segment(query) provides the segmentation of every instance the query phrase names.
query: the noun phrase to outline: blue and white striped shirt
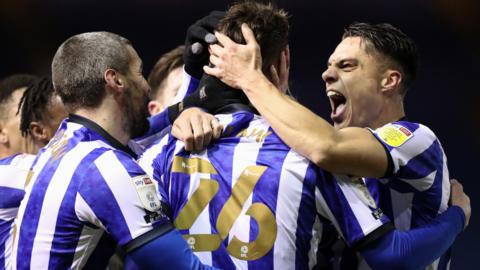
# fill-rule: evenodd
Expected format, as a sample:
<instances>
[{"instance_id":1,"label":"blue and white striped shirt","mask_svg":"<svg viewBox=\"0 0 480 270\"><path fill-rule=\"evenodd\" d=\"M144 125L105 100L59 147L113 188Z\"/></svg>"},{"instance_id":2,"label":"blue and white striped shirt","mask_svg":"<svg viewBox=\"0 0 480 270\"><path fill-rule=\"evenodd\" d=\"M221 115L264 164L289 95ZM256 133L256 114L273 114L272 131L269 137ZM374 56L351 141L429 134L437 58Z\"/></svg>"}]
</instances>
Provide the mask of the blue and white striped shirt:
<instances>
[{"instance_id":1,"label":"blue and white striped shirt","mask_svg":"<svg viewBox=\"0 0 480 270\"><path fill-rule=\"evenodd\" d=\"M157 192L158 185L148 177L129 154L128 150L96 124L82 117L71 115L60 127L55 136L46 147L40 151L32 168L33 172L32 185L26 189L26 195L20 206L14 237L12 260L14 269L59 269L101 267L106 264L116 245L125 246L138 237L161 226L168 220L162 209L162 204Z\"/></svg>"},{"instance_id":2,"label":"blue and white striped shirt","mask_svg":"<svg viewBox=\"0 0 480 270\"><path fill-rule=\"evenodd\" d=\"M450 180L446 156L438 139L430 129L423 125L406 121L396 121L372 131L375 136L388 150L393 165L389 176L383 179L365 179L369 189L385 213L393 221L397 229L404 231L424 225L447 209L450 195ZM449 269L450 252L433 262L430 269Z\"/></svg>"},{"instance_id":3,"label":"blue and white striped shirt","mask_svg":"<svg viewBox=\"0 0 480 270\"><path fill-rule=\"evenodd\" d=\"M382 215L365 187L334 176L320 169L285 145L262 118L249 112L242 111L232 114L216 116L225 128L223 136L206 150L198 154L189 153L184 150L183 143L168 135L160 139L145 152L140 160L140 165L166 190L164 195L171 207L174 224L203 263L225 269L310 269L316 264L316 251L322 232L322 219L328 219L335 225L349 244L354 245L376 230L389 223L388 217Z\"/></svg>"},{"instance_id":4,"label":"blue and white striped shirt","mask_svg":"<svg viewBox=\"0 0 480 270\"><path fill-rule=\"evenodd\" d=\"M25 194L25 187L28 183L30 168L35 158L35 155L21 154L17 154L0 160L0 270L7 269L7 261L10 259L12 243L12 237L13 222L18 212L19 205Z\"/></svg>"}]
</instances>

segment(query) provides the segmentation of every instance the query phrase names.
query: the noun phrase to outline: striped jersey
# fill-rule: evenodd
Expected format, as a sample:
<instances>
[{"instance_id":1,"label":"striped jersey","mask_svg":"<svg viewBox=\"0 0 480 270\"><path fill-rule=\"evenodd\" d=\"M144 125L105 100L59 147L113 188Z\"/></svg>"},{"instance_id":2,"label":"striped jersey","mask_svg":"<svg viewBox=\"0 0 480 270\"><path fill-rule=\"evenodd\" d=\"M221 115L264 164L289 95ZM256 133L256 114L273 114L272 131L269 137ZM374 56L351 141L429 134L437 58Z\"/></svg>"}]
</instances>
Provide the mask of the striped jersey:
<instances>
[{"instance_id":1,"label":"striped jersey","mask_svg":"<svg viewBox=\"0 0 480 270\"><path fill-rule=\"evenodd\" d=\"M354 245L368 239L372 232L379 232L391 223L377 208L365 185L359 185L334 176L318 168L284 144L272 130L264 119L247 111L239 111L232 114L225 114L216 116L225 128L222 137L200 154L185 152L183 143L168 135L162 138L145 151L139 162L148 174L159 181L159 185L164 187L165 195L170 206L175 227L182 233L187 242L203 263L225 269L310 269L316 264L316 252L322 231L322 221L328 219L335 225L349 244Z\"/></svg>"},{"instance_id":2,"label":"striped jersey","mask_svg":"<svg viewBox=\"0 0 480 270\"><path fill-rule=\"evenodd\" d=\"M186 72L184 66L183 68L183 72L182 83L174 99L173 104L177 103L183 100L184 98L188 96L196 90L199 84L200 80L194 77L193 77Z\"/></svg>"},{"instance_id":3,"label":"striped jersey","mask_svg":"<svg viewBox=\"0 0 480 270\"><path fill-rule=\"evenodd\" d=\"M0 160L0 270L7 269L7 261L10 257L12 244L12 234L13 222L17 214L19 205L25 194L25 186L27 185L30 168L35 158L35 155L23 154L17 154Z\"/></svg>"},{"instance_id":4,"label":"striped jersey","mask_svg":"<svg viewBox=\"0 0 480 270\"><path fill-rule=\"evenodd\" d=\"M123 247L128 246L138 237L148 232L154 233L162 225L168 221L157 192L157 184L148 177L131 156L128 149L93 122L80 116L70 115L61 125L54 137L45 148L40 151L32 167L33 172L32 185L27 186L25 198L21 203L13 235L13 269L55 269L104 268L116 245Z\"/></svg>"},{"instance_id":5,"label":"striped jersey","mask_svg":"<svg viewBox=\"0 0 480 270\"><path fill-rule=\"evenodd\" d=\"M450 179L447 164L447 159L439 140L429 128L423 125L406 121L396 121L372 131L374 135L384 146L388 151L392 164L390 173L384 179L365 179L370 191L381 207L394 223L397 229L404 231L424 225L446 210L450 196ZM446 254L433 263L431 269L448 269L450 254Z\"/></svg>"}]
</instances>

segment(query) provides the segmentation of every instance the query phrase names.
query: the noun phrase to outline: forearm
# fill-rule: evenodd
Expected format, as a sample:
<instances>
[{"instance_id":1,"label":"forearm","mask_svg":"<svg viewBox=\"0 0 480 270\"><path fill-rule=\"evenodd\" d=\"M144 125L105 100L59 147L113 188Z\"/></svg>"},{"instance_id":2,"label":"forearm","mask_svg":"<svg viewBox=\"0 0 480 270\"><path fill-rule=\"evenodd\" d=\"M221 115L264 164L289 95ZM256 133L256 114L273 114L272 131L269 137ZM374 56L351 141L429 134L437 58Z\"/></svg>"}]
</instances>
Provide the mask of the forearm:
<instances>
[{"instance_id":1,"label":"forearm","mask_svg":"<svg viewBox=\"0 0 480 270\"><path fill-rule=\"evenodd\" d=\"M439 216L426 225L416 228L406 232L393 231L383 237L376 242L371 244L362 250L360 252L370 266L374 269L419 269L424 268L431 263L444 254L453 243L459 233L463 230L465 222L465 215L461 208L455 206L450 208Z\"/></svg>"},{"instance_id":2,"label":"forearm","mask_svg":"<svg viewBox=\"0 0 480 270\"><path fill-rule=\"evenodd\" d=\"M250 101L265 119L269 122L271 126L284 142L297 152L303 155L316 164L328 170L326 163L331 156L333 147L338 136L338 132L334 129L332 125L303 106L278 90L263 74L257 74L254 79L246 83L243 89Z\"/></svg>"},{"instance_id":3,"label":"forearm","mask_svg":"<svg viewBox=\"0 0 480 270\"><path fill-rule=\"evenodd\" d=\"M250 77L248 81L242 82L241 87L253 105L268 122L281 139L290 147L310 160L318 166L333 173L369 177L381 177L385 175L388 163L388 157L383 147L366 128L351 127L337 130L328 122L315 114L308 109L281 92L260 72L251 72L245 77Z\"/></svg>"},{"instance_id":4,"label":"forearm","mask_svg":"<svg viewBox=\"0 0 480 270\"><path fill-rule=\"evenodd\" d=\"M199 261L185 241L175 229L171 231L135 250L127 255L126 260L126 269L134 268L141 269L170 269L174 270L189 269L201 270L216 269L216 268L204 265Z\"/></svg>"}]
</instances>

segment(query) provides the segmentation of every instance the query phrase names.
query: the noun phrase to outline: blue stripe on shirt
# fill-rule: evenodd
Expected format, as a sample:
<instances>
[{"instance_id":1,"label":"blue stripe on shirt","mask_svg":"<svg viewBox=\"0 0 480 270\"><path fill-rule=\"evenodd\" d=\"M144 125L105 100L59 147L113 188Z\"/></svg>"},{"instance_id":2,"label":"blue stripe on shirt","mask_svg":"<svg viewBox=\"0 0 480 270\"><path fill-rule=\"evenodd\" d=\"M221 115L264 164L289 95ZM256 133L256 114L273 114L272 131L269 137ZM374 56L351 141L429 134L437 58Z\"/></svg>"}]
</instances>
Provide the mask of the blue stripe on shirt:
<instances>
[{"instance_id":1,"label":"blue stripe on shirt","mask_svg":"<svg viewBox=\"0 0 480 270\"><path fill-rule=\"evenodd\" d=\"M290 149L285 145L280 143L280 140L276 134L273 133L266 137L257 157L256 164L259 166L267 166L267 169L261 177L254 188L252 199L252 204L259 202L264 204L271 210L273 215L276 216L277 200L280 181L281 169L287 155ZM248 261L248 269L254 270L255 269L272 269L274 264L273 247L263 256L261 260L252 260ZM250 242L254 241L258 234L258 223L252 219L250 221ZM269 128L268 132L272 132L271 128ZM271 196L266 196L263 194L268 194Z\"/></svg>"},{"instance_id":2,"label":"blue stripe on shirt","mask_svg":"<svg viewBox=\"0 0 480 270\"><path fill-rule=\"evenodd\" d=\"M123 245L129 242L132 238L132 236L129 229L120 207L113 193L110 189L96 165L92 163L88 168L82 169L84 177L80 184L79 193L98 218L117 242L119 245Z\"/></svg>"},{"instance_id":3,"label":"blue stripe on shirt","mask_svg":"<svg viewBox=\"0 0 480 270\"><path fill-rule=\"evenodd\" d=\"M82 230L83 225L82 222L78 220L75 210L75 205L78 188L80 183L79 179L83 178L84 171L77 169L72 176L71 181L66 191L59 209L52 246L50 251L49 268L50 269L56 268L65 269L69 268L72 264L75 252ZM96 149L86 155L76 168L83 168L94 162L106 149ZM65 239L69 239L69 241L65 241Z\"/></svg>"},{"instance_id":4,"label":"blue stripe on shirt","mask_svg":"<svg viewBox=\"0 0 480 270\"><path fill-rule=\"evenodd\" d=\"M317 185L329 208L334 216L335 216L338 223L348 245L353 245L365 236L361 227L354 215L349 203L338 184L336 179L329 173L318 170L318 174Z\"/></svg>"},{"instance_id":5,"label":"blue stripe on shirt","mask_svg":"<svg viewBox=\"0 0 480 270\"><path fill-rule=\"evenodd\" d=\"M443 154L440 145L437 139L425 151L418 155L410 159L406 165L400 166L398 171L394 175L393 177L405 179L420 179L425 177L432 173L434 170L438 170L443 168Z\"/></svg>"},{"instance_id":6,"label":"blue stripe on shirt","mask_svg":"<svg viewBox=\"0 0 480 270\"><path fill-rule=\"evenodd\" d=\"M223 205L225 204L231 194L232 186L232 169L234 165L233 160L235 149L241 138L233 137L228 138L222 138L215 144L210 146L207 151L208 158L218 173L218 175L211 175L211 178L214 179L218 182L219 186L218 192L209 204L209 213L210 217L218 217ZM221 267L227 269L235 269L235 266L232 261L228 252L225 247L228 245L228 236L217 250L212 251L212 266L217 267ZM212 233L217 234L216 226L216 219L215 222L211 222L212 225L211 230ZM218 150L219 148L218 144L222 145L220 155Z\"/></svg>"},{"instance_id":7,"label":"blue stripe on shirt","mask_svg":"<svg viewBox=\"0 0 480 270\"><path fill-rule=\"evenodd\" d=\"M316 209L315 186L317 179L317 169L314 165L310 163L304 177L302 195L298 212L296 238L296 248L295 263L296 269L309 269L309 257L308 257L311 247L312 231L316 216Z\"/></svg>"},{"instance_id":8,"label":"blue stripe on shirt","mask_svg":"<svg viewBox=\"0 0 480 270\"><path fill-rule=\"evenodd\" d=\"M37 179L32 188L23 217L21 227L19 234L17 258L17 268L22 269L28 269L30 266L33 246L42 210L46 192L54 174L63 158L63 157L55 160L50 157L45 166L38 175ZM71 150L80 142L76 140L69 140L66 148L66 152ZM35 162L37 162L38 156Z\"/></svg>"},{"instance_id":9,"label":"blue stripe on shirt","mask_svg":"<svg viewBox=\"0 0 480 270\"><path fill-rule=\"evenodd\" d=\"M13 220L9 220L11 221L4 222L0 222L0 270L4 270L5 268L5 247L6 241L10 235L10 231Z\"/></svg>"},{"instance_id":10,"label":"blue stripe on shirt","mask_svg":"<svg viewBox=\"0 0 480 270\"><path fill-rule=\"evenodd\" d=\"M20 203L23 198L26 192L22 189L18 189L9 187L4 187L0 186L0 195L1 193L0 202L0 208L12 208L19 207ZM20 181L17 179L12 179L12 181Z\"/></svg>"}]
</instances>

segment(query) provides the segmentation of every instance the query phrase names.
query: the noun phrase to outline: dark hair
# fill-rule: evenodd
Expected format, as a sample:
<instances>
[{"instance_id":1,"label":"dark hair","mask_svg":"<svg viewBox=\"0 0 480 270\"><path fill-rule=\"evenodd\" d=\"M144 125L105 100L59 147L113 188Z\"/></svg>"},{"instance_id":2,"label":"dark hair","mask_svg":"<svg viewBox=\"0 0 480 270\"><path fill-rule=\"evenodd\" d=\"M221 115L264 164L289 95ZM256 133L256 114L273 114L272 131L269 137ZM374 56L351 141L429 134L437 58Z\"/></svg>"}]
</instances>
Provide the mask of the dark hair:
<instances>
[{"instance_id":1,"label":"dark hair","mask_svg":"<svg viewBox=\"0 0 480 270\"><path fill-rule=\"evenodd\" d=\"M34 83L37 78L37 77L32 75L26 74L15 74L10 76L9 76L0 81L0 104L2 104L10 99L11 96L13 92L21 88L28 87Z\"/></svg>"},{"instance_id":2,"label":"dark hair","mask_svg":"<svg viewBox=\"0 0 480 270\"><path fill-rule=\"evenodd\" d=\"M105 87L104 72L110 68L114 69L122 73L127 74L131 57L127 46L132 44L126 39L118 35L107 32L91 32L77 35L66 40L58 49L53 59L52 66L52 79L54 87L58 94L61 98L67 110L71 111L81 107L93 108L100 104L105 94Z\"/></svg>"},{"instance_id":3,"label":"dark hair","mask_svg":"<svg viewBox=\"0 0 480 270\"><path fill-rule=\"evenodd\" d=\"M415 80L418 66L418 53L417 48L413 40L396 27L386 23L378 24L360 23L356 22L347 27L345 30L342 38L344 39L348 37L359 37L366 41L368 41L366 45L367 50L372 48L368 48L373 44L373 49L387 57L400 67L403 77L403 82L402 93L403 95L414 80Z\"/></svg>"},{"instance_id":4,"label":"dark hair","mask_svg":"<svg viewBox=\"0 0 480 270\"><path fill-rule=\"evenodd\" d=\"M0 81L0 117L3 117L5 114L3 110L10 100L13 93L17 90L26 87L28 87L34 83L37 77L32 75L26 74L16 74L9 76Z\"/></svg>"},{"instance_id":5,"label":"dark hair","mask_svg":"<svg viewBox=\"0 0 480 270\"><path fill-rule=\"evenodd\" d=\"M262 68L264 72L268 71L270 66L277 61L281 51L288 45L288 38L289 26L287 13L283 10L277 8L270 3L268 4L259 3L252 1L246 1L237 3L230 7L225 17L220 22L218 27L219 31L225 34L237 43L246 44L241 31L241 27L242 23L246 23L253 31L256 39L260 47L263 60L263 64Z\"/></svg>"},{"instance_id":6,"label":"dark hair","mask_svg":"<svg viewBox=\"0 0 480 270\"><path fill-rule=\"evenodd\" d=\"M162 55L156 63L148 77L148 82L151 88L151 93L150 91L151 98L155 97L160 89L160 87L164 81L173 70L177 68L182 67L184 63L183 58L183 53L185 48L183 45L178 47Z\"/></svg>"},{"instance_id":7,"label":"dark hair","mask_svg":"<svg viewBox=\"0 0 480 270\"><path fill-rule=\"evenodd\" d=\"M40 79L35 83L26 89L19 103L18 110L21 114L20 127L21 132L24 137L29 133L29 126L32 121L40 121L44 120L45 114L48 110L48 106L55 95L55 93L51 79L49 77L45 77Z\"/></svg>"}]
</instances>

